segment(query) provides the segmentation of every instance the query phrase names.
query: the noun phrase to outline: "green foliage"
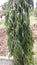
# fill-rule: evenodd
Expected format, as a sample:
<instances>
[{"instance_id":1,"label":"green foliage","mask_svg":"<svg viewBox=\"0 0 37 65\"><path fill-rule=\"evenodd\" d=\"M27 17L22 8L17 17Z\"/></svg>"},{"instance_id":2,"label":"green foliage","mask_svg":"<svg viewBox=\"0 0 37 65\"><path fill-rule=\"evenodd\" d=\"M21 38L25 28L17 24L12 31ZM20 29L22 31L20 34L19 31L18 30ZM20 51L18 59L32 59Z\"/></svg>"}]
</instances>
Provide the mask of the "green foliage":
<instances>
[{"instance_id":1,"label":"green foliage","mask_svg":"<svg viewBox=\"0 0 37 65\"><path fill-rule=\"evenodd\" d=\"M33 54L33 50L32 52L33 46L33 41L32 32L29 25L30 24L29 15L29 11L32 4L31 2L33 1L29 0L19 0L18 3L14 3L13 0L9 0L9 11L8 9L9 12L7 16L6 17L7 30L8 38L8 43L9 51L12 57L13 54L14 60L14 65L33 65L33 56L32 58Z\"/></svg>"}]
</instances>

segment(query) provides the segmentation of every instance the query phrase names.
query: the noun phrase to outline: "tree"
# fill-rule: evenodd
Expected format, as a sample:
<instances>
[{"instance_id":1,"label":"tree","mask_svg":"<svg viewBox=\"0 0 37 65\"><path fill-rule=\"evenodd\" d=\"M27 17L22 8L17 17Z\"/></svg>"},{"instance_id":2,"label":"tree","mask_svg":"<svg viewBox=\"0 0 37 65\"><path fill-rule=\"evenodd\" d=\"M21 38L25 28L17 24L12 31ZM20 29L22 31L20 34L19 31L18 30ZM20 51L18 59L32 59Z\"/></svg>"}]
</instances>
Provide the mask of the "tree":
<instances>
[{"instance_id":1,"label":"tree","mask_svg":"<svg viewBox=\"0 0 37 65\"><path fill-rule=\"evenodd\" d=\"M10 9L8 11L8 15L7 13L6 18L7 29L8 39L8 45L9 51L12 57L13 54L14 60L14 65L32 65L33 63L33 50L32 52L33 46L33 41L34 41L32 36L32 32L30 28L30 23L29 16L29 12L31 8L33 5L33 1L31 0L21 0L15 1L17 0L13 1L15 0L9 0L9 8L6 9Z\"/></svg>"}]
</instances>

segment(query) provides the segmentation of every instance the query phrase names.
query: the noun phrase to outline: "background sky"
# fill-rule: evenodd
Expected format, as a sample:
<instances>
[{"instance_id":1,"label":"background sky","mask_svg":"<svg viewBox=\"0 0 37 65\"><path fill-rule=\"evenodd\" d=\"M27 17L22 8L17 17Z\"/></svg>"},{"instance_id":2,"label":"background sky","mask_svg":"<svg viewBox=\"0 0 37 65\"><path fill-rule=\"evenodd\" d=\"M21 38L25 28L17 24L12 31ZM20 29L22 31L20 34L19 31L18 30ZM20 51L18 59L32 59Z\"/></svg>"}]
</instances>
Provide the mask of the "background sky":
<instances>
[{"instance_id":1,"label":"background sky","mask_svg":"<svg viewBox=\"0 0 37 65\"><path fill-rule=\"evenodd\" d=\"M0 0L0 6L4 3L8 1L9 0ZM34 2L34 7L36 7L36 2L37 0L33 0Z\"/></svg>"},{"instance_id":2,"label":"background sky","mask_svg":"<svg viewBox=\"0 0 37 65\"><path fill-rule=\"evenodd\" d=\"M34 7L36 7L36 4L37 0L33 0L34 2Z\"/></svg>"},{"instance_id":3,"label":"background sky","mask_svg":"<svg viewBox=\"0 0 37 65\"><path fill-rule=\"evenodd\" d=\"M4 3L8 1L9 0L0 0L0 6Z\"/></svg>"}]
</instances>

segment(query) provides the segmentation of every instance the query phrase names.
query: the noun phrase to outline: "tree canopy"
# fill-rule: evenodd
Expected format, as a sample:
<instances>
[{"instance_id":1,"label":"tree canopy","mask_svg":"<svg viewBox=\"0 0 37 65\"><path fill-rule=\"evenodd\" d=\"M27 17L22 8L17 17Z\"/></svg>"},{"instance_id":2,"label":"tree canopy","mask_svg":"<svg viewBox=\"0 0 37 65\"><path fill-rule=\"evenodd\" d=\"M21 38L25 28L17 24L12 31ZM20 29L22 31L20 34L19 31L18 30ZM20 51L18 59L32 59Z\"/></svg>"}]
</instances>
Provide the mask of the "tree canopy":
<instances>
[{"instance_id":1,"label":"tree canopy","mask_svg":"<svg viewBox=\"0 0 37 65\"><path fill-rule=\"evenodd\" d=\"M32 32L30 28L30 22L29 15L29 11L33 5L33 1L31 0L16 0L18 1L14 0L9 0L8 4L9 2L9 7L8 5L9 9L8 11L9 11L7 15L6 16L7 32L8 36L8 45L9 51L12 57L13 54L14 60L14 65L33 65L33 50L32 52L33 46L33 41Z\"/></svg>"}]
</instances>

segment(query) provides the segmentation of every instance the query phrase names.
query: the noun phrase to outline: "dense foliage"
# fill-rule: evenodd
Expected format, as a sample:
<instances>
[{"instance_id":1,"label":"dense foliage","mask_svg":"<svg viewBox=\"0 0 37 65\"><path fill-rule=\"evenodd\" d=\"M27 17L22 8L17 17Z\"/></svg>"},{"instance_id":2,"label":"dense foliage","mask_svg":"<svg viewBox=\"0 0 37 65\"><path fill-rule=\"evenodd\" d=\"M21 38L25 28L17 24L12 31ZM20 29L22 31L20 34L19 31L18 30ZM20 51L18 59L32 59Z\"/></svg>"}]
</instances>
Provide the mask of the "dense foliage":
<instances>
[{"instance_id":1,"label":"dense foliage","mask_svg":"<svg viewBox=\"0 0 37 65\"><path fill-rule=\"evenodd\" d=\"M16 1L12 0L9 0L8 4L9 2L8 8L7 6L8 11L6 15L6 24L7 28L8 40L8 45L9 51L12 57L13 54L14 60L14 65L32 65L33 63L33 56L32 58L33 54L33 50L32 52L33 46L33 41L32 32L29 25L30 24L29 15L29 11L33 5L33 1L31 0L16 0L18 1L14 0Z\"/></svg>"}]
</instances>

